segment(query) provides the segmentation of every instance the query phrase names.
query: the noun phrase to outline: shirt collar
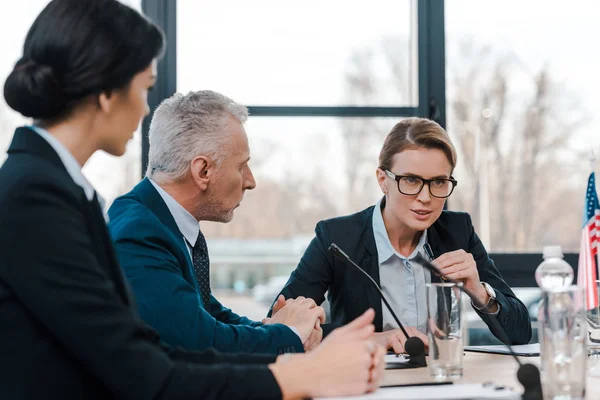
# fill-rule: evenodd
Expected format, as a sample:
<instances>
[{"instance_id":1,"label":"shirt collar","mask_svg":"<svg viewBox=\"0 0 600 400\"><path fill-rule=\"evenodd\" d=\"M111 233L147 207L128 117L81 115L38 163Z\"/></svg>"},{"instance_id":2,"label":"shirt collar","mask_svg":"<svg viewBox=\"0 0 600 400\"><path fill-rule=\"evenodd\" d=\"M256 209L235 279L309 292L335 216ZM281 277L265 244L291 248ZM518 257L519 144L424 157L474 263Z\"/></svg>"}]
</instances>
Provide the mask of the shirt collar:
<instances>
[{"instance_id":1,"label":"shirt collar","mask_svg":"<svg viewBox=\"0 0 600 400\"><path fill-rule=\"evenodd\" d=\"M81 167L75 158L63 144L46 130L36 125L28 126L40 136L45 139L58 155L65 168L75 183L81 187L84 191L87 199L91 201L96 193L97 197L102 209L104 209L105 201L99 194L97 194L94 188L84 175L83 175Z\"/></svg>"},{"instance_id":2,"label":"shirt collar","mask_svg":"<svg viewBox=\"0 0 600 400\"><path fill-rule=\"evenodd\" d=\"M397 252L392 245L386 230L381 208L382 198L376 204L373 214L372 223L375 240L378 256L378 262L381 264L387 261L394 255L404 260L409 259L413 259L422 248L427 241L427 230L424 230L415 249L409 257L406 257Z\"/></svg>"},{"instance_id":3,"label":"shirt collar","mask_svg":"<svg viewBox=\"0 0 600 400\"><path fill-rule=\"evenodd\" d=\"M155 188L167 206L177 225L180 231L189 244L194 247L200 231L199 222L180 204L168 193L161 187L151 179L149 180Z\"/></svg>"}]
</instances>

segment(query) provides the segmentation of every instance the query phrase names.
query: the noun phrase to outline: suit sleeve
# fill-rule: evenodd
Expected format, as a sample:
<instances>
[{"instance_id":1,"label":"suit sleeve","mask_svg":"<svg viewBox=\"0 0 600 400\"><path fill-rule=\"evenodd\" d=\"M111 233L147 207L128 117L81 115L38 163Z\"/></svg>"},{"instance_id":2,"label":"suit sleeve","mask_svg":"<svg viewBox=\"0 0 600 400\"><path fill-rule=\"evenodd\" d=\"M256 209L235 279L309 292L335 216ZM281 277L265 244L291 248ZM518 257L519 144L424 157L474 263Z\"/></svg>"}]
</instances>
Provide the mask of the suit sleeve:
<instances>
[{"instance_id":1,"label":"suit sleeve","mask_svg":"<svg viewBox=\"0 0 600 400\"><path fill-rule=\"evenodd\" d=\"M466 224L469 235L469 245L468 252L472 254L477 265L480 281L486 282L495 290L500 309L498 315L491 315L475 310L482 319L488 326L493 334L501 341L502 333L498 334L489 322L491 318L497 318L506 332L510 340L511 344L525 344L530 341L532 334L530 317L527 308L516 296L505 281L491 259L474 229L470 216L467 214Z\"/></svg>"},{"instance_id":2,"label":"suit sleeve","mask_svg":"<svg viewBox=\"0 0 600 400\"><path fill-rule=\"evenodd\" d=\"M168 353L170 358L177 361L184 361L192 363L223 363L239 365L255 364L256 365L265 365L275 363L278 355L243 353L220 353L211 348L201 352L193 351L187 351L180 348L173 348L163 344L161 344L164 350Z\"/></svg>"},{"instance_id":3,"label":"suit sleeve","mask_svg":"<svg viewBox=\"0 0 600 400\"><path fill-rule=\"evenodd\" d=\"M256 352L277 354L287 352L303 352L303 346L298 336L288 326L277 324L254 326L247 324L229 324L227 316L224 322L218 320L201 305L201 299L195 288L182 276L180 264L173 253L168 250L169 244L162 225L153 222L150 217L131 219L121 224L119 220L111 221L111 231L116 252L136 296L139 310L145 321L155 328L166 343L192 350L202 350L211 347L223 352ZM217 300L211 297L211 308L223 308Z\"/></svg>"},{"instance_id":4,"label":"suit sleeve","mask_svg":"<svg viewBox=\"0 0 600 400\"><path fill-rule=\"evenodd\" d=\"M240 316L235 313L230 309L222 305L215 297L211 295L210 306L210 313L217 321L231 325L244 325L254 327L258 327L263 325L261 322L253 321L245 317Z\"/></svg>"},{"instance_id":5,"label":"suit sleeve","mask_svg":"<svg viewBox=\"0 0 600 400\"><path fill-rule=\"evenodd\" d=\"M292 273L288 281L280 293L287 299L302 296L313 299L318 305L322 304L325 299L325 294L330 286L333 279L333 263L332 256L327 252L328 243L330 243L329 236L324 222L320 221L315 228L315 236L310 243L300 261L297 267ZM325 324L322 326L324 337L340 325L337 324ZM272 315L272 306L269 311L268 316Z\"/></svg>"},{"instance_id":6,"label":"suit sleeve","mask_svg":"<svg viewBox=\"0 0 600 400\"><path fill-rule=\"evenodd\" d=\"M107 268L99 265L85 220L86 216L81 212L81 200L72 193L52 183L32 179L34 182L23 182L19 194L3 202L1 210L0 242L4 243L1 277L43 330L65 349L83 368L96 377L119 398L146 400L155 399L280 398L281 394L275 380L266 365L237 365L219 362L220 356L209 353L198 354L195 362L173 360L150 335L147 328L117 294L114 277Z\"/></svg>"}]
</instances>

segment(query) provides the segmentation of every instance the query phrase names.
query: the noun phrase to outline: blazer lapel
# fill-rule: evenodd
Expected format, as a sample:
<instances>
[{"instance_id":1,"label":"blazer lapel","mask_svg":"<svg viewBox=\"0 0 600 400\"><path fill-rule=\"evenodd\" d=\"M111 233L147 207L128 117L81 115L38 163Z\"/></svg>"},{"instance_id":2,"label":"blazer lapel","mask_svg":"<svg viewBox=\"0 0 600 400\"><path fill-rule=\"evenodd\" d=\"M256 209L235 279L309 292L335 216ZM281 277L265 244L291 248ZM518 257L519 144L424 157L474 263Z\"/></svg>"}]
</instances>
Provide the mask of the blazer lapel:
<instances>
[{"instance_id":1,"label":"blazer lapel","mask_svg":"<svg viewBox=\"0 0 600 400\"><path fill-rule=\"evenodd\" d=\"M187 280L198 286L193 269L193 263L186 244L183 238L183 235L165 202L152 183L148 178L144 178L133 190L144 205L156 215L159 219L178 239L179 245L185 256L187 263L187 268L182 268L182 273Z\"/></svg>"},{"instance_id":2,"label":"blazer lapel","mask_svg":"<svg viewBox=\"0 0 600 400\"><path fill-rule=\"evenodd\" d=\"M373 279L380 288L380 280L378 256L372 225L372 213L367 213L368 219L366 223L367 228L364 235L364 240L366 252L365 257L360 262L359 266L365 270ZM375 312L375 317L374 324L376 332L381 332L383 328L382 315L382 301L379 293L367 279L366 277L361 276L366 297L369 307L373 308Z\"/></svg>"},{"instance_id":3,"label":"blazer lapel","mask_svg":"<svg viewBox=\"0 0 600 400\"><path fill-rule=\"evenodd\" d=\"M144 205L156 215L164 225L168 227L173 233L179 237L183 236L177 225L177 224L167 206L158 192L148 178L144 178L135 188L134 191L138 196Z\"/></svg>"}]
</instances>

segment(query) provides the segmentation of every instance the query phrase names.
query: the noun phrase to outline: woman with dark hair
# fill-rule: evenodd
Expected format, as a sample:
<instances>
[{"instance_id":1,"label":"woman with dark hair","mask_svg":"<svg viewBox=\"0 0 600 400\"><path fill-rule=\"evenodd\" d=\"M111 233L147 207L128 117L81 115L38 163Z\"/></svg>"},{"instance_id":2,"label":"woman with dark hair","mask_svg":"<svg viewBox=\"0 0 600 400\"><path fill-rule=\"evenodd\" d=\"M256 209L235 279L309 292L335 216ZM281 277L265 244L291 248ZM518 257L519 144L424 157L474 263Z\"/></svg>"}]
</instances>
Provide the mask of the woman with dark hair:
<instances>
[{"instance_id":1,"label":"woman with dark hair","mask_svg":"<svg viewBox=\"0 0 600 400\"><path fill-rule=\"evenodd\" d=\"M472 307L489 327L491 318L497 318L508 334L511 344L527 344L532 334L528 311L506 283L490 258L474 229L468 213L445 211L444 204L458 183L452 176L457 160L456 152L446 131L434 121L420 118L407 118L394 126L383 143L376 172L377 182L384 196L377 204L355 214L319 222L316 228L316 234L282 292L285 299L300 296L314 299L317 304L322 304L326 291L331 304L332 323L323 325L324 335L339 324L344 324L371 307L375 309L375 341L397 352L403 352L404 336L388 310L384 308L377 292L363 276L327 251L331 244L335 243L366 271L377 282L409 334L419 336L426 342L427 309L425 284L441 279L425 271L412 261L418 252L431 258L444 275L463 282L465 288L477 298ZM492 329L492 333L499 338L504 336Z\"/></svg>"},{"instance_id":2,"label":"woman with dark hair","mask_svg":"<svg viewBox=\"0 0 600 400\"><path fill-rule=\"evenodd\" d=\"M68 399L291 398L362 393L376 389L383 372L383 349L371 343L373 310L338 331L310 354L285 356L223 355L211 350L199 353L169 349L161 344L156 333L139 318L110 241L97 193L81 172L81 168L97 149L119 157L142 119L148 112L147 93L156 80L156 61L163 53L164 39L161 30L138 13L115 0L54 0L38 15L27 36L21 57L4 84L4 96L9 106L34 121L34 125L17 129L0 172L0 360L0 392L3 399L57 398ZM316 323L323 310L311 301L299 300L293 307L311 310Z\"/></svg>"}]
</instances>

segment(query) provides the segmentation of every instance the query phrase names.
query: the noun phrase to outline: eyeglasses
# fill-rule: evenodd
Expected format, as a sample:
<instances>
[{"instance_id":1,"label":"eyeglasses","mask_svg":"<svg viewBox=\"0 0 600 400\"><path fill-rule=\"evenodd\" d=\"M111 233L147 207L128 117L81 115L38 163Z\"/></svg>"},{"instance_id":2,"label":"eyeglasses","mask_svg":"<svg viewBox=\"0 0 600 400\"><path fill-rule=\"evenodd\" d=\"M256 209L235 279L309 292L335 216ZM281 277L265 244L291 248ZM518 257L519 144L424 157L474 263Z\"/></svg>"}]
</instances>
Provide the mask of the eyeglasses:
<instances>
[{"instance_id":1,"label":"eyeglasses","mask_svg":"<svg viewBox=\"0 0 600 400\"><path fill-rule=\"evenodd\" d=\"M457 181L451 177L448 179L443 178L427 179L410 175L396 175L388 170L386 169L382 169L388 176L397 182L399 192L405 195L413 196L419 194L423 188L427 183L431 196L438 198L446 198L450 196L457 184Z\"/></svg>"}]
</instances>

